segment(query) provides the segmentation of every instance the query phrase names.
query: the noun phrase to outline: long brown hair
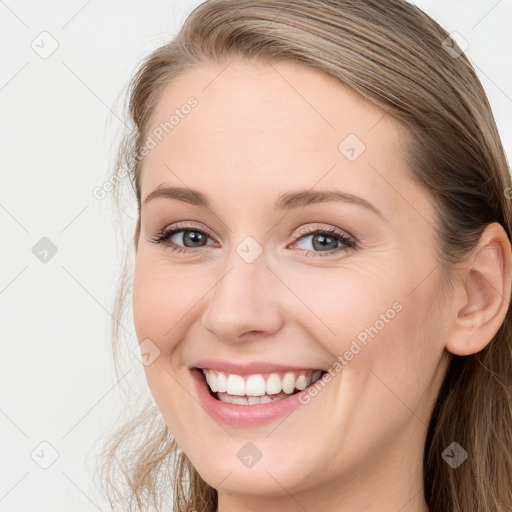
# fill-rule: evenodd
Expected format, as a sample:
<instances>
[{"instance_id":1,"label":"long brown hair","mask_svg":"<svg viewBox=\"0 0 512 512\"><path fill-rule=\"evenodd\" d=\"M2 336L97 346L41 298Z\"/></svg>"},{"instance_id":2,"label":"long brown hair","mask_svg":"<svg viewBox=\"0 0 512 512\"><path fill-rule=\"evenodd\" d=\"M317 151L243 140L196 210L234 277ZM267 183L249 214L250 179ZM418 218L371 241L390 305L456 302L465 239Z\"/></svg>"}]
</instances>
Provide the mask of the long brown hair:
<instances>
[{"instance_id":1,"label":"long brown hair","mask_svg":"<svg viewBox=\"0 0 512 512\"><path fill-rule=\"evenodd\" d=\"M402 0L210 0L193 9L175 39L151 53L138 70L130 84L129 113L134 127L121 146L114 176L127 169L140 213L141 196L140 175L144 159L140 157L149 119L163 87L185 70L208 62L227 63L234 58L256 58L267 62L290 61L322 72L355 91L407 127L413 141L407 156L411 177L432 193L436 216L436 247L447 283L451 283L450 267L464 259L477 244L484 227L498 221L511 239L511 207L505 192L511 185L507 161L486 94L466 56L447 43L449 34L436 22L418 8ZM431 512L512 511L512 312L510 308L498 332L482 352L467 356L453 356L431 417L424 453L424 496ZM212 512L217 507L217 492L202 479L174 441L155 404L149 399L139 412L105 442L101 462L101 483L109 500L140 510L151 505L158 510ZM126 263L120 275L112 332L114 353L118 352L121 333L119 326L129 292L129 273ZM469 459L454 471L440 455L455 440L470 454ZM133 242L136 251L141 223L138 217Z\"/></svg>"}]
</instances>

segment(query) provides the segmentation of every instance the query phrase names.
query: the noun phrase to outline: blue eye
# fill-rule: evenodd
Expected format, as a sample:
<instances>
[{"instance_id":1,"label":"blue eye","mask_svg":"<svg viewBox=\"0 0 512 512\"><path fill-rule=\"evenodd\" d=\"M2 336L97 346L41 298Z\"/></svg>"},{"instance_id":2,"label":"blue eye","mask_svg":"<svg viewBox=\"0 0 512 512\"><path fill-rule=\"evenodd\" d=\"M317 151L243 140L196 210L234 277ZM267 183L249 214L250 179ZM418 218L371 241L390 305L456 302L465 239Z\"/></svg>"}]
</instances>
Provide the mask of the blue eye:
<instances>
[{"instance_id":1,"label":"blue eye","mask_svg":"<svg viewBox=\"0 0 512 512\"><path fill-rule=\"evenodd\" d=\"M158 244L162 244L174 251L181 252L189 252L189 249L200 248L205 246L206 242L209 237L207 233L192 226L174 226L173 230L166 228L153 237L151 241ZM168 243L168 241L179 233L184 233L181 237L182 243L189 243L193 245L182 247L173 242Z\"/></svg>"},{"instance_id":2,"label":"blue eye","mask_svg":"<svg viewBox=\"0 0 512 512\"><path fill-rule=\"evenodd\" d=\"M324 256L336 253L348 249L353 249L357 248L355 241L349 238L334 228L327 229L318 229L305 231L300 236L295 239L294 245L302 239L312 237L312 247L319 250L307 250L309 254L314 257L319 256ZM328 247L333 245L335 246L332 250ZM337 243L341 243L342 247L338 247ZM328 250L320 250L324 248L328 248Z\"/></svg>"},{"instance_id":3,"label":"blue eye","mask_svg":"<svg viewBox=\"0 0 512 512\"><path fill-rule=\"evenodd\" d=\"M198 252L193 249L200 249L206 246L209 236L206 232L193 226L187 225L175 225L170 228L166 228L155 235L151 240L153 243L162 244L173 251L180 253L185 252L191 253ZM355 241L348 237L338 230L333 228L327 229L312 229L301 232L301 236L296 237L293 243L295 246L299 240L312 236L313 250L300 249L306 251L306 255L315 257L329 255L340 252L347 249L356 249L357 245ZM181 243L190 245L179 245L170 239L181 232ZM335 248L327 250L322 249L333 245L334 243ZM340 242L341 247L337 246Z\"/></svg>"}]
</instances>

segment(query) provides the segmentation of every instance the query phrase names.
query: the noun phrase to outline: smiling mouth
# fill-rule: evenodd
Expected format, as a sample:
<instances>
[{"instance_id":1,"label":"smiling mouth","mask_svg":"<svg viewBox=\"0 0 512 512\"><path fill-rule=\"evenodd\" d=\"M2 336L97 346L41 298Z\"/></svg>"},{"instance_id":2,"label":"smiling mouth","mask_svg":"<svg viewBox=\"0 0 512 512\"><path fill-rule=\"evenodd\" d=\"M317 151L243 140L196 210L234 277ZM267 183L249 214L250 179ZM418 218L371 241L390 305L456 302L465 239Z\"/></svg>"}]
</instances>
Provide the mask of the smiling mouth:
<instances>
[{"instance_id":1,"label":"smiling mouth","mask_svg":"<svg viewBox=\"0 0 512 512\"><path fill-rule=\"evenodd\" d=\"M286 399L296 394L317 382L327 372L323 370L309 370L282 372L276 372L264 374L253 374L244 376L203 368L195 368L199 372L211 396L217 400L226 403L240 405L258 405Z\"/></svg>"}]
</instances>

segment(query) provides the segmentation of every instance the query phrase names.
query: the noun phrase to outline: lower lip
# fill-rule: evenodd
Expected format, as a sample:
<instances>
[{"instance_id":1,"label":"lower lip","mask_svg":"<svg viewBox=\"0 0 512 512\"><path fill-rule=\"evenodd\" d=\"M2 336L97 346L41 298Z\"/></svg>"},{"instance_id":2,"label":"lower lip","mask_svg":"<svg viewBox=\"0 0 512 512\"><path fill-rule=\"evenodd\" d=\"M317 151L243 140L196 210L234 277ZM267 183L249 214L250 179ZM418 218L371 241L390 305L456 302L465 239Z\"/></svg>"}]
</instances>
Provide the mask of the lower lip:
<instances>
[{"instance_id":1,"label":"lower lip","mask_svg":"<svg viewBox=\"0 0 512 512\"><path fill-rule=\"evenodd\" d=\"M241 405L225 403L217 399L212 396L200 370L196 369L191 370L200 401L204 408L214 420L233 426L254 426L269 423L279 418L289 414L303 404L299 400L301 393L307 392L307 389L283 399L264 404L250 405Z\"/></svg>"}]
</instances>

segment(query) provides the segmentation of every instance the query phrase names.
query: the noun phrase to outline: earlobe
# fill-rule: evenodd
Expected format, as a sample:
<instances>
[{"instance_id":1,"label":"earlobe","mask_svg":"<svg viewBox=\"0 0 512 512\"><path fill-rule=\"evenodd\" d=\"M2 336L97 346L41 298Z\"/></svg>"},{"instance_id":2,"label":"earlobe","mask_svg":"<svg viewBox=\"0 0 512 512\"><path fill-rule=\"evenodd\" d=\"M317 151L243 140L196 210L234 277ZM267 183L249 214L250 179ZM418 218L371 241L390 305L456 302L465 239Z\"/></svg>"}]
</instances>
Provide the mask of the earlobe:
<instances>
[{"instance_id":1,"label":"earlobe","mask_svg":"<svg viewBox=\"0 0 512 512\"><path fill-rule=\"evenodd\" d=\"M503 323L510 302L511 286L511 274L512 258L511 245L506 233L499 223L494 222L488 225L482 234L478 245L464 267L463 273L458 284L458 293L454 294L454 300L460 300L453 309L455 316L451 322L453 326L446 341L446 349L454 355L468 355L476 353L484 349L493 338Z\"/></svg>"}]
</instances>

